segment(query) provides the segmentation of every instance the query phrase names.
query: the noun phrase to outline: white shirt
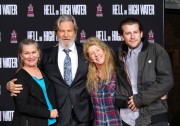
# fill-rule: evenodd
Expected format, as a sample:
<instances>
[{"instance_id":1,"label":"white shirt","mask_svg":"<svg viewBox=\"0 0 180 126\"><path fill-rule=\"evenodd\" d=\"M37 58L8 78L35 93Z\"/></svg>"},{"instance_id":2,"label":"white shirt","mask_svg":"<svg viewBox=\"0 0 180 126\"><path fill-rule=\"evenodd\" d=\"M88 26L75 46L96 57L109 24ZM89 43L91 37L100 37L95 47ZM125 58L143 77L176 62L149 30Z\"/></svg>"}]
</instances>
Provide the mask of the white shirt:
<instances>
[{"instance_id":1,"label":"white shirt","mask_svg":"<svg viewBox=\"0 0 180 126\"><path fill-rule=\"evenodd\" d=\"M69 55L71 59L71 63L72 67L71 66L72 70L72 82L75 77L78 65L78 55L77 50L74 42L73 45L68 49L72 50L69 52ZM62 76L64 79L64 60L66 56L65 52L63 51L64 49L59 43L58 54L58 66L60 70Z\"/></svg>"},{"instance_id":2,"label":"white shirt","mask_svg":"<svg viewBox=\"0 0 180 126\"><path fill-rule=\"evenodd\" d=\"M128 72L128 75L130 79L132 88L133 94L137 94L138 93L137 84L137 78L138 74L137 76L138 68L138 55L142 48L142 41L139 46L136 48L132 50L133 49L128 48L128 53L126 57L125 62ZM120 114L121 118L123 121L131 126L135 126L135 121L139 116L139 109L138 109L134 112L133 112L128 108L124 109L120 109Z\"/></svg>"}]
</instances>

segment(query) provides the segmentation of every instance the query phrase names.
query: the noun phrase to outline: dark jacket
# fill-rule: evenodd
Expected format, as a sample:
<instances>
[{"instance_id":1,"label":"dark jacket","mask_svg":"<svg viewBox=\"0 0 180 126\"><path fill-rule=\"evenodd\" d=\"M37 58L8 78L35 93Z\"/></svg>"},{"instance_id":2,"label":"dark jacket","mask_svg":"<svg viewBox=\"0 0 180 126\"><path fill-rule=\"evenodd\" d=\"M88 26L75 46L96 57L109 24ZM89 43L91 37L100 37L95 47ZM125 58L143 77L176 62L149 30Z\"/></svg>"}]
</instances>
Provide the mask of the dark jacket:
<instances>
[{"instance_id":1,"label":"dark jacket","mask_svg":"<svg viewBox=\"0 0 180 126\"><path fill-rule=\"evenodd\" d=\"M23 88L23 89L20 94L19 94L15 97L13 97L15 106L15 110L13 120L13 125L16 126L48 126L48 118L50 118L50 112L48 109L45 98L43 92L41 88L31 76L29 73L27 73L23 68L16 73L16 77L18 81L15 83L22 84ZM53 108L56 108L55 95L55 90L54 86L50 83L44 74L42 73L46 85L47 93L48 96L51 104Z\"/></svg>"},{"instance_id":2,"label":"dark jacket","mask_svg":"<svg viewBox=\"0 0 180 126\"><path fill-rule=\"evenodd\" d=\"M139 116L136 121L136 125L140 126L149 124L152 122L158 122L163 121L167 118L162 115L168 112L167 108L168 109L167 105L166 100L161 100L161 97L167 94L172 87L173 85L173 77L170 59L167 53L159 44L155 43L151 43L145 42L147 43L143 43L143 46L141 52L139 53L138 60L138 75L137 82L138 90L138 94L134 95L133 98L136 107L139 108ZM128 51L128 47L124 44L123 43L121 47L119 50L119 62L120 66L124 68L125 72L126 70L124 64L123 57L126 56L126 55Z\"/></svg>"},{"instance_id":3,"label":"dark jacket","mask_svg":"<svg viewBox=\"0 0 180 126\"><path fill-rule=\"evenodd\" d=\"M57 106L60 113L62 113L62 116L59 116L60 121L59 125L63 125L68 124L70 119L72 115L73 112L75 114L72 116L75 116L79 122L87 122L91 120L92 120L93 116L92 111L93 111L90 99L90 97L87 92L85 87L87 76L88 68L88 64L83 55L82 46L76 44L76 47L78 55L78 66L76 74L74 79L70 87L64 80L60 72L60 70L58 66L58 60L57 62L58 56L58 46L51 48L50 48L43 50L43 55L42 60L40 65L43 71L46 75L52 84L55 86L57 94L58 106ZM60 62L64 62L63 60Z\"/></svg>"},{"instance_id":4,"label":"dark jacket","mask_svg":"<svg viewBox=\"0 0 180 126\"><path fill-rule=\"evenodd\" d=\"M115 80L116 88L115 101L114 105L116 105L114 106L120 109L121 108L128 108L128 105L129 97L133 95L132 89L129 78L128 77L126 72L123 67L116 66L116 73Z\"/></svg>"}]
</instances>

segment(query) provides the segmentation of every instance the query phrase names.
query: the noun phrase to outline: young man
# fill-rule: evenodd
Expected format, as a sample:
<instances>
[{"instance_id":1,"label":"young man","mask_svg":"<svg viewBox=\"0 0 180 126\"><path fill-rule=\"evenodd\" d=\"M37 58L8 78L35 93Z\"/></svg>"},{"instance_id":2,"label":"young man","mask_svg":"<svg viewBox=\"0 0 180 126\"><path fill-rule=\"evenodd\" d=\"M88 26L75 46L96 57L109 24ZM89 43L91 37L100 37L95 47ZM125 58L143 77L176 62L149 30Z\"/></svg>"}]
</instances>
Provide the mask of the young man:
<instances>
[{"instance_id":1,"label":"young man","mask_svg":"<svg viewBox=\"0 0 180 126\"><path fill-rule=\"evenodd\" d=\"M137 19L133 18L127 18L121 22L119 26L118 31L123 42L119 50L119 61L120 65L127 73L127 78L130 80L128 81L131 86L133 94L129 99L128 104L128 108L120 109L120 115L123 121L123 126L152 126L168 126L167 114L168 110L166 100L162 96L166 95L173 85L173 78L171 64L169 57L167 53L159 44L155 43L142 42L141 39L143 36L143 29L141 23Z\"/></svg>"},{"instance_id":2,"label":"young man","mask_svg":"<svg viewBox=\"0 0 180 126\"><path fill-rule=\"evenodd\" d=\"M59 45L51 48L42 50L42 58L40 63L40 67L46 75L50 81L56 88L57 100L58 101L57 106L60 114L59 117L59 126L89 126L93 118L93 113L92 115L93 110L91 104L90 98L87 93L85 87L87 76L88 68L88 64L82 54L83 53L82 46L75 44L77 33L78 28L76 22L75 18L71 15L61 15L56 21L55 26L55 30L57 37L59 41ZM14 83L12 79L7 85L8 90L15 95L21 92L19 91L23 89ZM65 52L68 50L70 52Z\"/></svg>"}]
</instances>

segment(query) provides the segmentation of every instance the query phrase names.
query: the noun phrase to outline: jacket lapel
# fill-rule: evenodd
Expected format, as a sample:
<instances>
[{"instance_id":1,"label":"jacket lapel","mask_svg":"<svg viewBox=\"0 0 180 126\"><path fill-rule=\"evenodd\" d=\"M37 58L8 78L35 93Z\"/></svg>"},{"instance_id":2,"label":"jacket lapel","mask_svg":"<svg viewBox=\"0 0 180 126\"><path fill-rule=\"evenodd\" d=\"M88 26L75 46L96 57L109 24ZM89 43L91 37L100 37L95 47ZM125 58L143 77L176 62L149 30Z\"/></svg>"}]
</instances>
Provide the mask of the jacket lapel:
<instances>
[{"instance_id":1,"label":"jacket lapel","mask_svg":"<svg viewBox=\"0 0 180 126\"><path fill-rule=\"evenodd\" d=\"M45 99L44 94L42 89L39 85L31 76L31 75L24 70L28 76L30 81L29 82L31 86L31 92L30 92L33 97L37 99L44 104L47 105Z\"/></svg>"},{"instance_id":2,"label":"jacket lapel","mask_svg":"<svg viewBox=\"0 0 180 126\"><path fill-rule=\"evenodd\" d=\"M73 81L72 82L71 87L76 86L74 85L79 84L76 82L80 79L79 78L83 76L83 74L86 74L86 72L85 72L87 68L88 63L86 59L84 57L83 53L82 46L80 46L76 44L76 47L78 55L78 67L76 73L76 74Z\"/></svg>"},{"instance_id":3,"label":"jacket lapel","mask_svg":"<svg viewBox=\"0 0 180 126\"><path fill-rule=\"evenodd\" d=\"M56 46L53 50L51 57L52 57L53 63L55 67L55 71L57 71L57 73L60 79L63 80L63 79L62 75L58 66L58 46Z\"/></svg>"}]
</instances>

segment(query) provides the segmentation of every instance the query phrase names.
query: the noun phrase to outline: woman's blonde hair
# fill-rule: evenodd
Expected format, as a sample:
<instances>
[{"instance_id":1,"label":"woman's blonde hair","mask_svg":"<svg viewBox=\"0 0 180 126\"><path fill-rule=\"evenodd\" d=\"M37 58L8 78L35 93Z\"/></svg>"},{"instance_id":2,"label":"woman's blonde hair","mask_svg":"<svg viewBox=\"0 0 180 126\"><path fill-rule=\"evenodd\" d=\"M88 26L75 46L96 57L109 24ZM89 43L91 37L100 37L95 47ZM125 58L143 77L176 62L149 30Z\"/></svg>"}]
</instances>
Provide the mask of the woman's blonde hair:
<instances>
[{"instance_id":1,"label":"woman's blonde hair","mask_svg":"<svg viewBox=\"0 0 180 126\"><path fill-rule=\"evenodd\" d=\"M86 87L89 92L92 91L97 91L98 85L98 81L100 80L97 75L97 69L96 65L92 62L90 60L88 52L87 52L89 47L94 46L94 45L99 47L102 48L105 54L105 60L104 65L105 79L106 81L110 79L115 70L115 65L114 61L113 52L111 48L101 40L99 38L95 37L91 37L87 39L83 44L83 50L85 57L89 62L89 66L88 70L87 81Z\"/></svg>"}]
</instances>

